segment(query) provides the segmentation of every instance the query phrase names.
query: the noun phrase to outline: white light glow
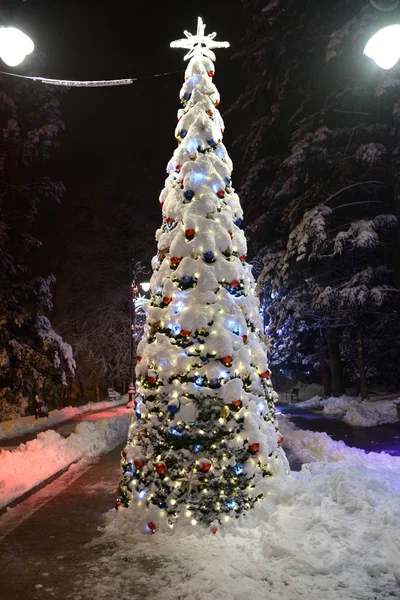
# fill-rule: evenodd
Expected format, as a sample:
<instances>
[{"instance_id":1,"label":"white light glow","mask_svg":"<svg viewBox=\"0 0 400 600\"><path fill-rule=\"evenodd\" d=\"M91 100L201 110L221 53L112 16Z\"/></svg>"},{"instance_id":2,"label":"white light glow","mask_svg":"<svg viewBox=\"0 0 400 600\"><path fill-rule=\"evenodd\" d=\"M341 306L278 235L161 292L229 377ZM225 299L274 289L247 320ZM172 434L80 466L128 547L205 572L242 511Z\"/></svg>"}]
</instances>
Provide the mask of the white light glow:
<instances>
[{"instance_id":1,"label":"white light glow","mask_svg":"<svg viewBox=\"0 0 400 600\"><path fill-rule=\"evenodd\" d=\"M34 43L28 36L18 29L11 27L0 27L0 58L9 66L13 67L19 65L24 60L25 56L33 52L34 48Z\"/></svg>"},{"instance_id":2,"label":"white light glow","mask_svg":"<svg viewBox=\"0 0 400 600\"><path fill-rule=\"evenodd\" d=\"M140 285L145 293L149 291L151 285L150 282L144 282L140 284Z\"/></svg>"},{"instance_id":3,"label":"white light glow","mask_svg":"<svg viewBox=\"0 0 400 600\"><path fill-rule=\"evenodd\" d=\"M395 24L383 28L371 37L364 49L364 54L373 59L378 66L387 70L395 66L400 57L400 24Z\"/></svg>"}]
</instances>

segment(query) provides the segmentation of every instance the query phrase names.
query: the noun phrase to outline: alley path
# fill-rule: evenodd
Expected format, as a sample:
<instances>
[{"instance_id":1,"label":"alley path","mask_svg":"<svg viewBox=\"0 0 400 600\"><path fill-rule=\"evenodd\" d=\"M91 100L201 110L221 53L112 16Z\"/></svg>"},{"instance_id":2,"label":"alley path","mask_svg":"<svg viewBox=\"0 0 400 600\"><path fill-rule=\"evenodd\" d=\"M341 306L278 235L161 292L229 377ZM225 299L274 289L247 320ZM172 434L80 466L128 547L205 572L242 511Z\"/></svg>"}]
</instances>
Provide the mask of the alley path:
<instances>
[{"instance_id":1,"label":"alley path","mask_svg":"<svg viewBox=\"0 0 400 600\"><path fill-rule=\"evenodd\" d=\"M120 470L120 454L125 442L95 462L82 461L47 487L35 494L0 518L0 600L40 600L53 597L62 600L69 598L74 587L74 583L82 577L82 565L88 557L88 550L83 546L99 535L98 528L101 524L102 515L114 507ZM96 547L89 551L93 557L96 553Z\"/></svg>"}]
</instances>

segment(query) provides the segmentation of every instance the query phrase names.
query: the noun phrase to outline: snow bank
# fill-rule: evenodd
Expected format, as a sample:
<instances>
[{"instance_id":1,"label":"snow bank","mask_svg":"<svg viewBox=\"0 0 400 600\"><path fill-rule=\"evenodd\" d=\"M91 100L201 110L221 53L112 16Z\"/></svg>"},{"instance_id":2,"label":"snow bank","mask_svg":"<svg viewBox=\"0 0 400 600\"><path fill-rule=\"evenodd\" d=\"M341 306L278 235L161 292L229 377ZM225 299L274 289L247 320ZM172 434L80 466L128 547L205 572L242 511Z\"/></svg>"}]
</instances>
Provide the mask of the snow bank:
<instances>
[{"instance_id":1,"label":"snow bank","mask_svg":"<svg viewBox=\"0 0 400 600\"><path fill-rule=\"evenodd\" d=\"M103 547L102 558L96 553L96 562L83 565L83 580L77 589L81 598L107 599L116 595L122 600L150 597L154 600L178 600L185 597L194 600L296 600L303 597L309 600L362 600L399 598L400 568L400 458L370 453L347 447L341 442L334 442L325 434L298 430L284 418L280 418L279 426L292 450L314 462L303 466L302 472L271 480L270 495L256 509L225 527L220 527L216 535L193 526L186 535L181 529L178 537L164 534L144 535L120 532L115 514L109 514L105 532L100 541Z\"/></svg>"},{"instance_id":2,"label":"snow bank","mask_svg":"<svg viewBox=\"0 0 400 600\"><path fill-rule=\"evenodd\" d=\"M294 461L302 463L312 463L316 462L325 463L337 462L350 463L354 465L400 473L400 457L392 456L383 452L379 453L369 452L360 449L347 446L343 441L334 441L330 436L323 432L313 432L308 430L304 431L299 429L285 417L279 416L279 429L284 437L285 443L284 447L290 461Z\"/></svg>"},{"instance_id":3,"label":"snow bank","mask_svg":"<svg viewBox=\"0 0 400 600\"><path fill-rule=\"evenodd\" d=\"M39 433L36 439L20 445L18 449L12 451L0 450L0 508L6 505L13 500L75 461L84 457L92 457L100 455L110 450L127 437L130 420L129 412L121 408L121 413L111 418L101 419L95 422L86 421L77 425L76 432L65 439L53 430Z\"/></svg>"},{"instance_id":4,"label":"snow bank","mask_svg":"<svg viewBox=\"0 0 400 600\"><path fill-rule=\"evenodd\" d=\"M127 394L116 401L109 401L90 403L77 407L68 406L60 410L55 410L50 412L48 417L36 419L34 415L28 416L6 421L0 423L0 440L16 437L24 434L43 430L58 423L72 418L80 414L90 411L102 410L102 409L116 406L127 403Z\"/></svg>"},{"instance_id":5,"label":"snow bank","mask_svg":"<svg viewBox=\"0 0 400 600\"><path fill-rule=\"evenodd\" d=\"M341 419L348 424L355 427L371 427L387 423L393 423L398 421L395 403L396 399L385 400L373 399L362 401L357 397L343 395L339 397L331 397L326 399L316 396L303 402L297 403L295 407L322 410L325 415L333 416ZM399 397L396 401L400 401Z\"/></svg>"}]
</instances>

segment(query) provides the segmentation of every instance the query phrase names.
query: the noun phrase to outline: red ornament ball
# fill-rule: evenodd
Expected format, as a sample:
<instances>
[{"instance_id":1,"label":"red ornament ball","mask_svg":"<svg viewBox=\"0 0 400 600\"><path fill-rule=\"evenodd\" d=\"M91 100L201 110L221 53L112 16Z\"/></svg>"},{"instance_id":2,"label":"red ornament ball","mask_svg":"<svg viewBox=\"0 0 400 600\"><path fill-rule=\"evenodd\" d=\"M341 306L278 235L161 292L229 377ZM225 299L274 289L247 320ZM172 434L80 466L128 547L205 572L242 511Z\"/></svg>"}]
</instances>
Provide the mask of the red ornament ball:
<instances>
[{"instance_id":1,"label":"red ornament ball","mask_svg":"<svg viewBox=\"0 0 400 600\"><path fill-rule=\"evenodd\" d=\"M156 526L153 522L149 522L147 525L149 529L150 529L152 533L155 533L157 527Z\"/></svg>"},{"instance_id":2,"label":"red ornament ball","mask_svg":"<svg viewBox=\"0 0 400 600\"><path fill-rule=\"evenodd\" d=\"M278 444L282 444L284 440L283 436L280 436L277 441Z\"/></svg>"},{"instance_id":3,"label":"red ornament ball","mask_svg":"<svg viewBox=\"0 0 400 600\"><path fill-rule=\"evenodd\" d=\"M166 462L161 461L156 464L156 472L160 475L162 475L166 473L167 467L165 463Z\"/></svg>"},{"instance_id":4,"label":"red ornament ball","mask_svg":"<svg viewBox=\"0 0 400 600\"><path fill-rule=\"evenodd\" d=\"M239 399L237 400L232 401L232 405L236 407L240 407L242 405L242 401Z\"/></svg>"},{"instance_id":5,"label":"red ornament ball","mask_svg":"<svg viewBox=\"0 0 400 600\"><path fill-rule=\"evenodd\" d=\"M215 527L214 526L211 530L214 535L217 533L217 528Z\"/></svg>"},{"instance_id":6,"label":"red ornament ball","mask_svg":"<svg viewBox=\"0 0 400 600\"><path fill-rule=\"evenodd\" d=\"M163 303L167 305L170 303L172 299L167 297L163 297Z\"/></svg>"},{"instance_id":7,"label":"red ornament ball","mask_svg":"<svg viewBox=\"0 0 400 600\"><path fill-rule=\"evenodd\" d=\"M195 230L193 229L187 229L185 232L186 237L193 237L195 234Z\"/></svg>"},{"instance_id":8,"label":"red ornament ball","mask_svg":"<svg viewBox=\"0 0 400 600\"><path fill-rule=\"evenodd\" d=\"M262 378L266 378L270 377L272 373L271 372L271 371L267 369L267 370L259 375Z\"/></svg>"},{"instance_id":9,"label":"red ornament ball","mask_svg":"<svg viewBox=\"0 0 400 600\"><path fill-rule=\"evenodd\" d=\"M115 509L118 510L120 505L121 505L121 502L119 501L117 501L115 505Z\"/></svg>"},{"instance_id":10,"label":"red ornament ball","mask_svg":"<svg viewBox=\"0 0 400 600\"><path fill-rule=\"evenodd\" d=\"M213 113L214 112L210 109L206 111L206 114L211 117Z\"/></svg>"},{"instance_id":11,"label":"red ornament ball","mask_svg":"<svg viewBox=\"0 0 400 600\"><path fill-rule=\"evenodd\" d=\"M228 233L231 239L233 238L233 233L230 229L228 232Z\"/></svg>"},{"instance_id":12,"label":"red ornament ball","mask_svg":"<svg viewBox=\"0 0 400 600\"><path fill-rule=\"evenodd\" d=\"M224 135L224 129L221 128L221 134ZM231 173L232 173L232 172L231 171Z\"/></svg>"},{"instance_id":13,"label":"red ornament ball","mask_svg":"<svg viewBox=\"0 0 400 600\"><path fill-rule=\"evenodd\" d=\"M207 462L203 461L200 466L202 471L204 472L208 472L211 468L211 462Z\"/></svg>"},{"instance_id":14,"label":"red ornament ball","mask_svg":"<svg viewBox=\"0 0 400 600\"><path fill-rule=\"evenodd\" d=\"M220 101L219 100L215 100L217 101L213 104L217 107L218 107L220 103Z\"/></svg>"},{"instance_id":15,"label":"red ornament ball","mask_svg":"<svg viewBox=\"0 0 400 600\"><path fill-rule=\"evenodd\" d=\"M245 255L241 255L240 258L241 261L244 262L246 261L247 256Z\"/></svg>"},{"instance_id":16,"label":"red ornament ball","mask_svg":"<svg viewBox=\"0 0 400 600\"><path fill-rule=\"evenodd\" d=\"M190 331L183 329L180 332L181 336L184 337L188 337L190 335Z\"/></svg>"},{"instance_id":17,"label":"red ornament ball","mask_svg":"<svg viewBox=\"0 0 400 600\"><path fill-rule=\"evenodd\" d=\"M137 362L141 362L142 358L142 356L137 356Z\"/></svg>"},{"instance_id":18,"label":"red ornament ball","mask_svg":"<svg viewBox=\"0 0 400 600\"><path fill-rule=\"evenodd\" d=\"M239 281L238 280L235 280L231 281L229 285L230 285L230 287L234 288L238 287L239 283Z\"/></svg>"},{"instance_id":19,"label":"red ornament ball","mask_svg":"<svg viewBox=\"0 0 400 600\"><path fill-rule=\"evenodd\" d=\"M166 219L166 223L169 224L173 223L173 219L169 217Z\"/></svg>"},{"instance_id":20,"label":"red ornament ball","mask_svg":"<svg viewBox=\"0 0 400 600\"><path fill-rule=\"evenodd\" d=\"M226 366L230 365L232 362L232 356L225 356L220 359L222 363Z\"/></svg>"},{"instance_id":21,"label":"red ornament ball","mask_svg":"<svg viewBox=\"0 0 400 600\"><path fill-rule=\"evenodd\" d=\"M253 453L254 453L258 452L260 448L260 444L258 443L253 443L248 446L249 451Z\"/></svg>"},{"instance_id":22,"label":"red ornament ball","mask_svg":"<svg viewBox=\"0 0 400 600\"><path fill-rule=\"evenodd\" d=\"M212 78L215 74L216 73L212 70L211 70L209 71L208 72L208 76Z\"/></svg>"},{"instance_id":23,"label":"red ornament ball","mask_svg":"<svg viewBox=\"0 0 400 600\"><path fill-rule=\"evenodd\" d=\"M224 198L225 194L225 190L221 189L219 190L218 190L217 194L220 198Z\"/></svg>"},{"instance_id":24,"label":"red ornament ball","mask_svg":"<svg viewBox=\"0 0 400 600\"><path fill-rule=\"evenodd\" d=\"M138 459L137 459L135 460L134 461L134 466L138 469L142 468L144 463L142 463L144 462Z\"/></svg>"},{"instance_id":25,"label":"red ornament ball","mask_svg":"<svg viewBox=\"0 0 400 600\"><path fill-rule=\"evenodd\" d=\"M243 342L246 343L248 338L249 337L245 334L243 335L242 336Z\"/></svg>"},{"instance_id":26,"label":"red ornament ball","mask_svg":"<svg viewBox=\"0 0 400 600\"><path fill-rule=\"evenodd\" d=\"M181 164L177 164L175 168L177 172L178 171L179 172L181 170L182 166Z\"/></svg>"},{"instance_id":27,"label":"red ornament ball","mask_svg":"<svg viewBox=\"0 0 400 600\"><path fill-rule=\"evenodd\" d=\"M127 454L125 450L123 450L121 454L123 458L126 458Z\"/></svg>"},{"instance_id":28,"label":"red ornament ball","mask_svg":"<svg viewBox=\"0 0 400 600\"><path fill-rule=\"evenodd\" d=\"M157 380L157 378L152 376L148 376L147 379L148 383L151 384L155 384Z\"/></svg>"},{"instance_id":29,"label":"red ornament ball","mask_svg":"<svg viewBox=\"0 0 400 600\"><path fill-rule=\"evenodd\" d=\"M181 259L180 257L172 257L170 260L172 265L178 265L180 263Z\"/></svg>"},{"instance_id":30,"label":"red ornament ball","mask_svg":"<svg viewBox=\"0 0 400 600\"><path fill-rule=\"evenodd\" d=\"M164 204L164 201L160 201L160 207L162 208Z\"/></svg>"}]
</instances>

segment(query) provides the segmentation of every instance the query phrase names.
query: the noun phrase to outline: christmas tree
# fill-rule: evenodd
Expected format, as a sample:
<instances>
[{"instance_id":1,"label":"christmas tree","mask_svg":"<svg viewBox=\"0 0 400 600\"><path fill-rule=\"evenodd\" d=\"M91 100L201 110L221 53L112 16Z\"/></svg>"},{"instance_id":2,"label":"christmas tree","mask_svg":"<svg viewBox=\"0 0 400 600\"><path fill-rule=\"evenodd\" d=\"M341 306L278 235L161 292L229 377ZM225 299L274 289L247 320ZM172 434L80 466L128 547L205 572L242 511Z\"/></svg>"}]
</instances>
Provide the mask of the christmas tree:
<instances>
[{"instance_id":1,"label":"christmas tree","mask_svg":"<svg viewBox=\"0 0 400 600\"><path fill-rule=\"evenodd\" d=\"M287 470L287 460L280 445L283 441L274 419L274 392L272 388L251 266L246 261L246 241L242 230L243 212L231 182L232 164L222 140L224 127L218 107L220 98L213 81L215 56L211 48L230 46L227 42L214 42L215 33L205 36L203 21L199 18L196 36L185 31L186 38L172 43L172 47L189 49L184 59L189 59L180 96L183 107L178 112L178 123L175 134L179 144L167 168L168 176L160 198L163 218L161 228L157 230L158 253L153 260L153 272L145 335L139 344L137 353L135 413L130 427L128 443L122 454L123 475L119 488L117 507L122 518L135 521L142 531L168 530L178 523L207 524L215 534L219 524L248 510L267 493L269 476Z\"/></svg>"}]
</instances>

